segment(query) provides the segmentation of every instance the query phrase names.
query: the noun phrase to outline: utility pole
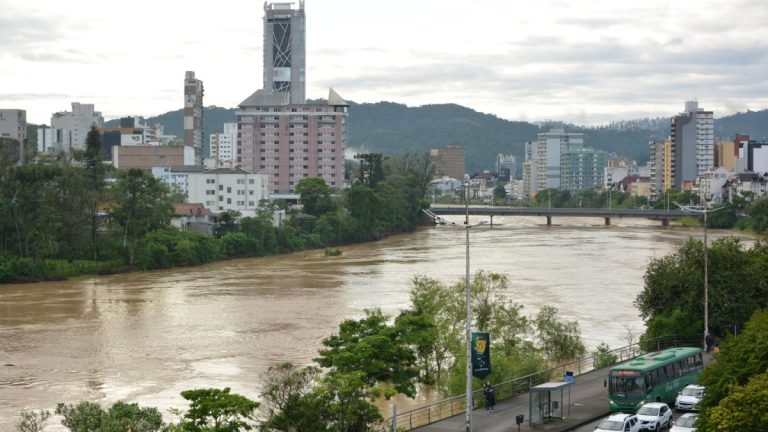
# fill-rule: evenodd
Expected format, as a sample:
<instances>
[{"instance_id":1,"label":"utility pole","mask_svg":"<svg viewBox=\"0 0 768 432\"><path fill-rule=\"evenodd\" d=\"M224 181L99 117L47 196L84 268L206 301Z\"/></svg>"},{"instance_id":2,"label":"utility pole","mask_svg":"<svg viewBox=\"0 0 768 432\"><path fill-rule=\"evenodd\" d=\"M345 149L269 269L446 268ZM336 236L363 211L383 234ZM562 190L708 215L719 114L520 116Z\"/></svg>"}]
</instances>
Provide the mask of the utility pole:
<instances>
[{"instance_id":1,"label":"utility pole","mask_svg":"<svg viewBox=\"0 0 768 432\"><path fill-rule=\"evenodd\" d=\"M675 203L680 209L699 213L703 213L704 227L704 309L704 348L706 351L706 340L709 333L708 295L708 228L707 217L708 213L723 209L724 207L709 209L707 202L702 199L704 204L701 206L683 206L677 203Z\"/></svg>"}]
</instances>

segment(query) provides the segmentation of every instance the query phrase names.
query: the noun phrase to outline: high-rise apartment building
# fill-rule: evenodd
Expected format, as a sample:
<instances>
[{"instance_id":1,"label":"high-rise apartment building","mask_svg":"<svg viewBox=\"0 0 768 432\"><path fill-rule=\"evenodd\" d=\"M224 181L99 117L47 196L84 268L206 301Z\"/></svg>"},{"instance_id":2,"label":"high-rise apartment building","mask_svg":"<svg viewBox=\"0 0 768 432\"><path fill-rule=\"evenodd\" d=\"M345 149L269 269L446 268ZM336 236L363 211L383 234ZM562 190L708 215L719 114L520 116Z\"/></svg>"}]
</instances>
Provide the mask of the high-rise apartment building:
<instances>
[{"instance_id":1,"label":"high-rise apartment building","mask_svg":"<svg viewBox=\"0 0 768 432\"><path fill-rule=\"evenodd\" d=\"M264 84L263 89L268 92L286 93L290 95L290 104L305 104L306 42L306 22L304 10L304 1L300 0L298 9L292 9L292 3L264 3L264 65L263 69L264 77Z\"/></svg>"},{"instance_id":2,"label":"high-rise apartment building","mask_svg":"<svg viewBox=\"0 0 768 432\"><path fill-rule=\"evenodd\" d=\"M22 164L26 161L27 145L27 134L26 111L18 109L0 109L0 138L4 138L18 141L18 146L14 145L11 149L11 156L13 161L21 161ZM10 142L7 144L10 146Z\"/></svg>"},{"instance_id":3,"label":"high-rise apartment building","mask_svg":"<svg viewBox=\"0 0 768 432\"><path fill-rule=\"evenodd\" d=\"M62 151L70 154L74 150L84 150L87 136L92 126L99 128L103 128L104 124L103 118L100 112L96 111L93 104L83 104L76 102L72 102L72 112L58 112L54 114L51 119L51 130L42 129L38 129L38 147L41 147L40 142L40 133L47 134L51 141L42 146L45 151L52 153L57 153Z\"/></svg>"},{"instance_id":4,"label":"high-rise apartment building","mask_svg":"<svg viewBox=\"0 0 768 432\"><path fill-rule=\"evenodd\" d=\"M450 144L445 147L430 149L430 158L435 165L435 175L438 177L447 177L462 181L464 180L465 168L464 150L458 144Z\"/></svg>"},{"instance_id":5,"label":"high-rise apartment building","mask_svg":"<svg viewBox=\"0 0 768 432\"><path fill-rule=\"evenodd\" d=\"M671 136L672 141L674 186L679 189L683 189L684 185L694 183L697 177L701 176L714 166L714 125L713 112L704 110L698 107L698 101L688 101L685 105L685 112L677 115L672 119Z\"/></svg>"},{"instance_id":6,"label":"high-rise apartment building","mask_svg":"<svg viewBox=\"0 0 768 432\"><path fill-rule=\"evenodd\" d=\"M607 152L590 148L572 148L561 151L560 172L560 189L569 191L573 193L581 190L594 188L602 185L608 157Z\"/></svg>"},{"instance_id":7,"label":"high-rise apartment building","mask_svg":"<svg viewBox=\"0 0 768 432\"><path fill-rule=\"evenodd\" d=\"M195 74L192 70L185 73L184 88L184 145L193 147L195 150L195 163L202 166L203 150L203 101L204 89L202 81L195 78Z\"/></svg>"},{"instance_id":8,"label":"high-rise apartment building","mask_svg":"<svg viewBox=\"0 0 768 432\"><path fill-rule=\"evenodd\" d=\"M651 185L650 196L651 201L655 201L662 194L672 187L673 171L672 140L666 140L664 141L649 141L650 153L649 165L650 171L650 181Z\"/></svg>"},{"instance_id":9,"label":"high-rise apartment building","mask_svg":"<svg viewBox=\"0 0 768 432\"><path fill-rule=\"evenodd\" d=\"M292 9L292 3L264 3L264 77L263 88L258 90L241 103L236 113L238 121L238 135L236 149L236 163L246 170L270 175L269 190L270 194L292 199L296 197L295 187L302 178L320 177L333 189L344 188L344 151L346 135L346 120L349 104L331 88L326 102L307 102L305 95L305 67L306 59L304 2L300 0L298 9Z\"/></svg>"},{"instance_id":10,"label":"high-rise apartment building","mask_svg":"<svg viewBox=\"0 0 768 432\"><path fill-rule=\"evenodd\" d=\"M259 90L240 104L237 112L238 132L237 162L245 170L270 175L270 193L274 195L295 195L295 186L302 178L321 177L333 189L344 188L344 145L348 104L331 88L327 102L315 103L289 104L289 93L276 93Z\"/></svg>"},{"instance_id":11,"label":"high-rise apartment building","mask_svg":"<svg viewBox=\"0 0 768 432\"><path fill-rule=\"evenodd\" d=\"M561 129L553 129L548 132L538 134L536 142L532 143L530 152L531 154L531 163L536 165L535 169L531 168L531 180L530 193L533 194L539 191L551 188L558 189L561 187L561 155L563 151L583 148L584 144L583 133L568 133Z\"/></svg>"}]
</instances>

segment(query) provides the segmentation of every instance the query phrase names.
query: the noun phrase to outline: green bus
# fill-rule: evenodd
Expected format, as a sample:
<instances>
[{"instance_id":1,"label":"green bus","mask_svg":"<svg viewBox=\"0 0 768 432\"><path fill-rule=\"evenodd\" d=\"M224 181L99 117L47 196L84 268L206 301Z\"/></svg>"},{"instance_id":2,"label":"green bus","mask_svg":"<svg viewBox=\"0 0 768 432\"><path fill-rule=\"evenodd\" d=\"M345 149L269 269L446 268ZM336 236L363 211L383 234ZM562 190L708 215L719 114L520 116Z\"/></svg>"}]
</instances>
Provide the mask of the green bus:
<instances>
[{"instance_id":1,"label":"green bus","mask_svg":"<svg viewBox=\"0 0 768 432\"><path fill-rule=\"evenodd\" d=\"M634 413L641 406L647 402L665 402L671 406L677 395L686 385L698 382L698 377L703 368L702 350L698 348L672 348L661 351L644 354L634 359L611 368L608 379L609 401L610 412L619 412Z\"/></svg>"}]
</instances>

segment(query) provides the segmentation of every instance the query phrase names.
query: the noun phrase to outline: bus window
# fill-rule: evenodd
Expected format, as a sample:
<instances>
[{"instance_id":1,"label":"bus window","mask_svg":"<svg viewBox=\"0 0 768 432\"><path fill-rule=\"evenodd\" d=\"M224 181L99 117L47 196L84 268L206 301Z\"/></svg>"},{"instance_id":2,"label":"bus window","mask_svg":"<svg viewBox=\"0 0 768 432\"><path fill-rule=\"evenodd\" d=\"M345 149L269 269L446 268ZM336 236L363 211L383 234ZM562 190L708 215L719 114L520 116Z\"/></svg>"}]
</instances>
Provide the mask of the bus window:
<instances>
[{"instance_id":1,"label":"bus window","mask_svg":"<svg viewBox=\"0 0 768 432\"><path fill-rule=\"evenodd\" d=\"M624 397L641 396L645 394L644 388L644 376L638 373L630 375L615 376L617 375L610 376L610 387L609 391L612 396Z\"/></svg>"}]
</instances>

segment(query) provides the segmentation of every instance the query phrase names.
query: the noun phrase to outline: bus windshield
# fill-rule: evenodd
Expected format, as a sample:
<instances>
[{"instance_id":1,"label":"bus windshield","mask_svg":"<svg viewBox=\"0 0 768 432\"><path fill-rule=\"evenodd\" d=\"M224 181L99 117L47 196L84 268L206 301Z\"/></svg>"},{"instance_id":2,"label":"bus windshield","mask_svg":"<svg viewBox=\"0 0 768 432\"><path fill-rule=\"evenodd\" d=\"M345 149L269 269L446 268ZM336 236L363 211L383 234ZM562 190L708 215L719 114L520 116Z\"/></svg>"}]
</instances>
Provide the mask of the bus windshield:
<instances>
[{"instance_id":1,"label":"bus windshield","mask_svg":"<svg viewBox=\"0 0 768 432\"><path fill-rule=\"evenodd\" d=\"M624 398L636 396L641 396L645 395L644 386L644 378L641 373L633 371L611 371L610 376L610 395L615 397Z\"/></svg>"}]
</instances>

